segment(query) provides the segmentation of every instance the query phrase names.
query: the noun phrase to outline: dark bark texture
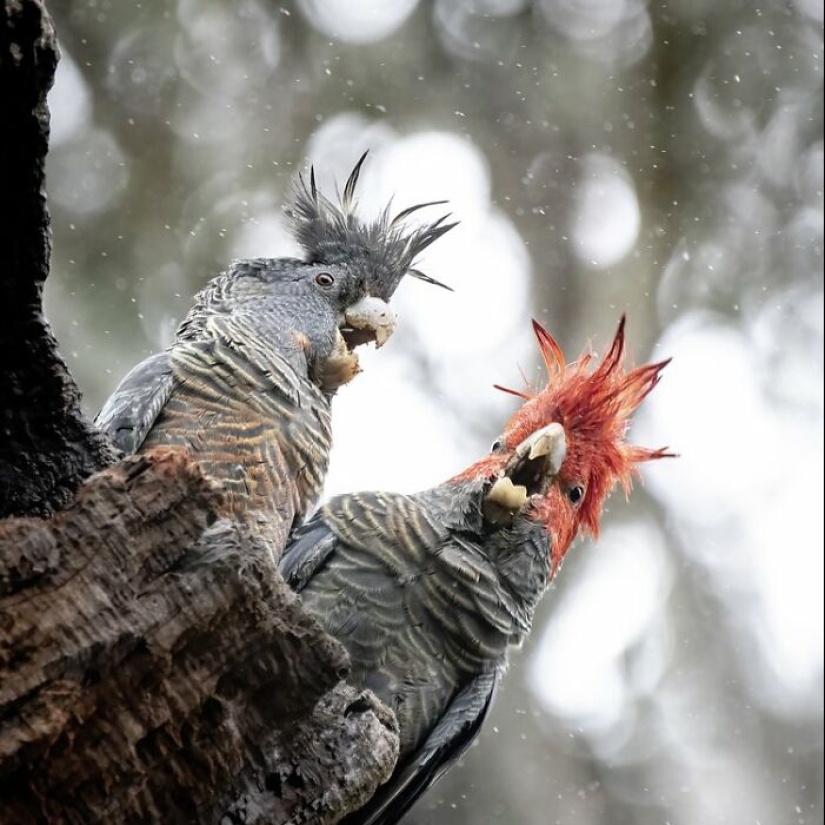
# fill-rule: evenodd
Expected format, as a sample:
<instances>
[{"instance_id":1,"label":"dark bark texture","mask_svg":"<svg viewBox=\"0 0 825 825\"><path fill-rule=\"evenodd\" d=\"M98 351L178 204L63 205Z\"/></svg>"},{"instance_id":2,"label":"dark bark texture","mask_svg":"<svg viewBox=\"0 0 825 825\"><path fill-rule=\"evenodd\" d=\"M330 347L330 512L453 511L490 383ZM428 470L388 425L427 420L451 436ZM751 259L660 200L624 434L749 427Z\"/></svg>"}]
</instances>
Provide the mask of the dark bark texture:
<instances>
[{"instance_id":1,"label":"dark bark texture","mask_svg":"<svg viewBox=\"0 0 825 825\"><path fill-rule=\"evenodd\" d=\"M347 671L345 650L302 613L298 602L278 574L265 549L228 521L212 522L219 495L193 462L172 450L159 450L124 461L88 479L70 506L48 521L12 518L0 523L0 815L2 822L148 820L157 821L312 822L329 822L361 804L390 773L398 752L393 720L376 702L343 686L325 696Z\"/></svg>"},{"instance_id":2,"label":"dark bark texture","mask_svg":"<svg viewBox=\"0 0 825 825\"><path fill-rule=\"evenodd\" d=\"M49 268L50 232L44 185L44 165L48 144L49 117L45 96L52 83L58 56L53 27L42 4L33 0L4 0L0 18L0 208L0 306L3 312L0 333L0 516L30 514L46 515L66 504L82 479L114 459L113 450L81 414L76 386L57 350L57 343L42 313L42 290Z\"/></svg>"},{"instance_id":3,"label":"dark bark texture","mask_svg":"<svg viewBox=\"0 0 825 825\"><path fill-rule=\"evenodd\" d=\"M75 822L332 823L361 805L391 773L399 752L395 717L369 694L359 694L341 681L349 667L344 649L306 616L262 546L237 525L214 519L221 495L196 464L178 451L158 450L115 463L115 452L80 412L79 395L42 313L42 288L49 266L49 228L43 183L49 124L45 98L58 60L53 30L41 1L5 0L0 16L1 194L6 217L0 224L0 313L0 531L0 823Z\"/></svg>"}]
</instances>

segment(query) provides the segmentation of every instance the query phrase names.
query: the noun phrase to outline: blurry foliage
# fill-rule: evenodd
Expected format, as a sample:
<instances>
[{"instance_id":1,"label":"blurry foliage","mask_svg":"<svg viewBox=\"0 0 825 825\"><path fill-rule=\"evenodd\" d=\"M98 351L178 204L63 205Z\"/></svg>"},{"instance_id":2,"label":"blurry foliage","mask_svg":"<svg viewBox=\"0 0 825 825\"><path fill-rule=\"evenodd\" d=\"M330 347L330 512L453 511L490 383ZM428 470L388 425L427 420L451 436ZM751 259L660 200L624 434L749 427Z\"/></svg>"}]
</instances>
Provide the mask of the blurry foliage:
<instances>
[{"instance_id":1,"label":"blurry foliage","mask_svg":"<svg viewBox=\"0 0 825 825\"><path fill-rule=\"evenodd\" d=\"M54 225L54 262L46 309L93 412L131 364L167 343L193 292L234 256L294 250L274 221L305 158L340 173L364 144L377 158L401 136L434 131L458 135L484 159L492 203L515 231L532 264L529 311L547 324L571 355L590 340L605 341L622 310L629 313L630 339L640 361L657 341L687 341L692 325L723 332L755 366L753 397L766 408L765 422L803 421L814 453L822 447L822 239L823 209L822 8L813 1L605 0L394 0L379 4L339 0L117 3L112 0L50 1L64 56L51 102L55 124L47 178ZM655 549L643 571L629 575L634 549L578 547L542 608L536 631L515 663L482 741L409 817L413 822L629 824L822 823L822 651L795 676L762 648L778 630L760 609L758 558L749 556L742 524L772 489L760 487L723 528L705 513L679 510L679 490L662 493L637 490L629 507L616 497L608 510L605 543L649 541ZM565 626L567 646L584 661L615 619L635 602L634 619L607 658L615 707L590 715L541 698L529 665ZM408 330L405 374L421 397L442 407L444 429L471 458L500 427L466 389L451 394L423 313ZM728 467L719 440L693 478L724 497L742 473L794 478L780 455L762 464L769 443L751 444L752 465ZM705 387L699 371L692 402L708 410L704 417L683 406L654 432L674 443L700 419L712 430L719 405L752 397L720 376ZM777 542L801 541L806 554L788 554L800 583L821 573L821 503L784 516L805 523ZM611 558L616 579L608 601L586 613L605 632L570 641L579 624L565 623ZM466 293L474 283L459 261L450 272L431 272ZM727 438L737 440L744 409L731 414ZM364 446L364 461L382 462L382 444ZM484 298L493 304L508 293L508 272L501 272L500 292ZM709 376L735 355L702 362ZM489 327L477 330L482 368ZM501 362L512 364L525 353L515 347ZM564 674L575 700L576 668ZM800 618L802 626L821 622L821 613ZM680 382L678 357L666 381ZM249 248L265 235L268 249Z\"/></svg>"}]
</instances>

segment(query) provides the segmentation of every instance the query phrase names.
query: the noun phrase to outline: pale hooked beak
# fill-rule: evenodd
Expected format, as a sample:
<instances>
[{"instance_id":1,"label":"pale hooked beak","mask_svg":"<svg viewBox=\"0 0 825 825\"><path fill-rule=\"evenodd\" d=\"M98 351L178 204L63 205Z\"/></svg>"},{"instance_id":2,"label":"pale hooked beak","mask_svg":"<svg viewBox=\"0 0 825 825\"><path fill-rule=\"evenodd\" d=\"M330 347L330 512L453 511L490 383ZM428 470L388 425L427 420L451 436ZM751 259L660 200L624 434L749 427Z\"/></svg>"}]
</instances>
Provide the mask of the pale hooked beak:
<instances>
[{"instance_id":1,"label":"pale hooked beak","mask_svg":"<svg viewBox=\"0 0 825 825\"><path fill-rule=\"evenodd\" d=\"M526 452L528 460L532 461L538 458L547 456L547 470L549 474L555 476L560 470L566 455L566 438L562 424L554 422L532 434L517 447L516 454L522 458Z\"/></svg>"},{"instance_id":2,"label":"pale hooked beak","mask_svg":"<svg viewBox=\"0 0 825 825\"><path fill-rule=\"evenodd\" d=\"M555 422L534 433L518 445L511 460L487 493L483 506L485 518L495 524L509 524L513 518L528 502L531 496L544 494L552 481L559 473L566 455L566 437L562 425Z\"/></svg>"},{"instance_id":3,"label":"pale hooked beak","mask_svg":"<svg viewBox=\"0 0 825 825\"><path fill-rule=\"evenodd\" d=\"M390 306L384 301L377 297L366 296L347 308L344 314L345 322L341 329L342 334L347 344L351 348L370 341L374 341L377 348L382 346L390 338L394 331L396 323L396 315Z\"/></svg>"}]
</instances>

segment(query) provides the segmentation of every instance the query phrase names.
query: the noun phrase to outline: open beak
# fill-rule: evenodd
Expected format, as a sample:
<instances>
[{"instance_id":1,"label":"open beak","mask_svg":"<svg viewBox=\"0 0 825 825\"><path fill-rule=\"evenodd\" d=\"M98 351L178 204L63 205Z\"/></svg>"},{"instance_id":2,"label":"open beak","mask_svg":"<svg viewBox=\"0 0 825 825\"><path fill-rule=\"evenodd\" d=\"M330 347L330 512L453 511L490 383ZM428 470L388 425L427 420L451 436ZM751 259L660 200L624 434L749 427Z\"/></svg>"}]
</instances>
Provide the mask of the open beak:
<instances>
[{"instance_id":1,"label":"open beak","mask_svg":"<svg viewBox=\"0 0 825 825\"><path fill-rule=\"evenodd\" d=\"M531 497L544 495L561 469L566 453L566 438L562 425L555 422L533 433L518 446L513 455L486 495L483 506L485 518L495 524L509 524L513 518L529 501Z\"/></svg>"},{"instance_id":2,"label":"open beak","mask_svg":"<svg viewBox=\"0 0 825 825\"><path fill-rule=\"evenodd\" d=\"M354 351L356 347L369 342L374 342L377 348L382 346L394 332L396 317L393 311L386 302L378 298L368 296L361 299L347 309L339 325L332 353L325 360L318 372L317 382L326 392L333 392L353 379L360 371L358 355Z\"/></svg>"},{"instance_id":3,"label":"open beak","mask_svg":"<svg viewBox=\"0 0 825 825\"><path fill-rule=\"evenodd\" d=\"M396 323L395 313L387 303L379 298L368 296L362 298L346 310L340 330L345 342L350 350L364 343L374 342L377 348L382 346L390 338L394 331Z\"/></svg>"}]
</instances>

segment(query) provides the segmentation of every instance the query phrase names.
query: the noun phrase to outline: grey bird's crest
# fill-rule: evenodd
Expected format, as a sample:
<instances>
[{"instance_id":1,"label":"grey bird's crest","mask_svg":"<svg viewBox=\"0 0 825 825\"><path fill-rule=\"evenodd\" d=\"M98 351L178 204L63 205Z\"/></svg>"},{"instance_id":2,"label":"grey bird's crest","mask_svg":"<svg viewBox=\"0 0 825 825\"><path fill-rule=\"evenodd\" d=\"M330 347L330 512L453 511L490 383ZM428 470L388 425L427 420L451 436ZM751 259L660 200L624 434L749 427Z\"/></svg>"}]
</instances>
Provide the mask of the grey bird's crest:
<instances>
[{"instance_id":1,"label":"grey bird's crest","mask_svg":"<svg viewBox=\"0 0 825 825\"><path fill-rule=\"evenodd\" d=\"M305 251L307 263L356 265L365 272L369 293L388 301L405 274L445 288L449 287L414 268L415 259L420 253L458 223L445 223L451 215L445 214L432 223L407 231L403 225L406 218L424 207L442 204L446 201L435 201L414 205L391 217L389 205L373 222L364 222L355 215L355 191L363 164L367 156L366 151L358 161L347 181L338 206L319 192L316 185L314 169L310 170L309 183L299 174L293 203L286 211L291 219L294 235Z\"/></svg>"}]
</instances>

